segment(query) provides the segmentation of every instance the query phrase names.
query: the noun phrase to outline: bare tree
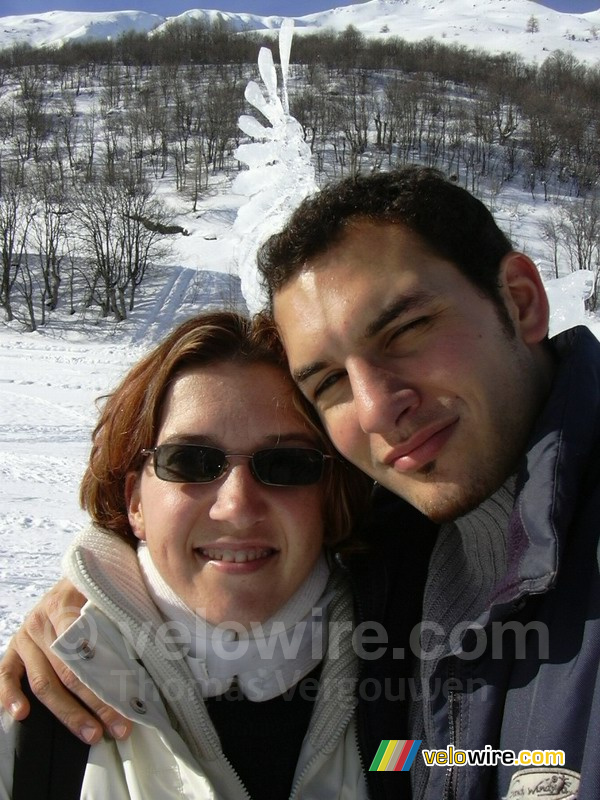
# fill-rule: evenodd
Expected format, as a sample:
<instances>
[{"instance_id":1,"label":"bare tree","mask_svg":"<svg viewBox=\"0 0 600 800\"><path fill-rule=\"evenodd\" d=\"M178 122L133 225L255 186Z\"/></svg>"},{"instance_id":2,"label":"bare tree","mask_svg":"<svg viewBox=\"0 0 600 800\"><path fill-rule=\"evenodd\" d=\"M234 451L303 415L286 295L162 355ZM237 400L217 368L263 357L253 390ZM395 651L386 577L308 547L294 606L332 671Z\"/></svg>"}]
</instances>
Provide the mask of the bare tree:
<instances>
[{"instance_id":1,"label":"bare tree","mask_svg":"<svg viewBox=\"0 0 600 800\"><path fill-rule=\"evenodd\" d=\"M549 247L551 254L555 277L559 278L559 266L560 260L559 255L563 238L562 209L552 209L547 217L540 224L542 237Z\"/></svg>"},{"instance_id":2,"label":"bare tree","mask_svg":"<svg viewBox=\"0 0 600 800\"><path fill-rule=\"evenodd\" d=\"M36 251L43 285L43 306L55 311L59 302L59 294L62 278L62 264L68 228L68 220L72 212L64 188L53 179L51 170L47 167L39 169L33 188L38 199L37 212L31 226L31 249ZM40 323L44 324L44 312Z\"/></svg>"},{"instance_id":3,"label":"bare tree","mask_svg":"<svg viewBox=\"0 0 600 800\"><path fill-rule=\"evenodd\" d=\"M369 125L374 114L372 87L365 71L352 71L344 80L343 97L338 103L338 108L340 125L345 141L344 151L348 153L350 174L355 176L359 171L362 157L368 147L368 139Z\"/></svg>"},{"instance_id":4,"label":"bare tree","mask_svg":"<svg viewBox=\"0 0 600 800\"><path fill-rule=\"evenodd\" d=\"M562 229L572 271L583 269L597 271L600 258L600 200L594 196L576 199L569 203L563 204Z\"/></svg>"},{"instance_id":5,"label":"bare tree","mask_svg":"<svg viewBox=\"0 0 600 800\"><path fill-rule=\"evenodd\" d=\"M88 185L80 194L76 207L77 228L74 233L79 243L79 252L87 264L86 275L89 288L90 300L98 303L103 316L114 315L118 321L125 319L128 311L133 309L137 289L145 276L148 265L152 259L164 256L164 246L160 235L167 229L164 223L165 215L149 184L136 182L126 174L111 184L99 183Z\"/></svg>"},{"instance_id":6,"label":"bare tree","mask_svg":"<svg viewBox=\"0 0 600 800\"><path fill-rule=\"evenodd\" d=\"M37 161L40 156L40 147L49 130L48 119L45 112L46 97L45 99L43 76L32 68L24 68L19 75L19 91L17 97L19 107L21 111L20 117L22 126L21 149L21 155L25 161L32 157Z\"/></svg>"},{"instance_id":7,"label":"bare tree","mask_svg":"<svg viewBox=\"0 0 600 800\"><path fill-rule=\"evenodd\" d=\"M90 112L86 117L85 128L85 133L84 135L87 148L85 160L85 181L92 182L94 174L95 160L94 162L96 143L96 113L93 107Z\"/></svg>"},{"instance_id":8,"label":"bare tree","mask_svg":"<svg viewBox=\"0 0 600 800\"><path fill-rule=\"evenodd\" d=\"M119 195L120 228L119 232L123 264L122 278L118 286L119 300L122 304L128 292L127 305L129 311L134 310L136 292L145 277L148 266L152 260L164 260L169 249L163 237L178 229L167 225L166 214L164 207L155 196L150 183L130 180L124 180Z\"/></svg>"},{"instance_id":9,"label":"bare tree","mask_svg":"<svg viewBox=\"0 0 600 800\"><path fill-rule=\"evenodd\" d=\"M88 303L96 302L100 305L102 316L107 317L113 310L119 316L115 298L115 290L120 277L120 260L117 239L113 234L117 223L116 200L115 196L117 189L115 185L91 183L80 189L75 209L77 225L72 235L78 242L78 252L86 266L85 272L89 287Z\"/></svg>"},{"instance_id":10,"label":"bare tree","mask_svg":"<svg viewBox=\"0 0 600 800\"><path fill-rule=\"evenodd\" d=\"M197 212L197 205L201 195L208 187L208 161L206 152L202 138L198 137L196 141L194 160L192 201L193 203L193 211Z\"/></svg>"},{"instance_id":11,"label":"bare tree","mask_svg":"<svg viewBox=\"0 0 600 800\"><path fill-rule=\"evenodd\" d=\"M233 75L226 75L220 83L216 83L203 97L201 108L201 123L207 147L207 157L215 172L225 167L225 155L227 150L238 135L238 129L237 120L243 109L241 89Z\"/></svg>"},{"instance_id":12,"label":"bare tree","mask_svg":"<svg viewBox=\"0 0 600 800\"><path fill-rule=\"evenodd\" d=\"M29 192L15 176L15 171L1 169L0 190L0 252L2 264L2 275L0 285L0 305L4 310L7 321L12 321L14 317L13 299L13 291L23 264L27 250L27 242L28 232L34 213L34 204Z\"/></svg>"}]
</instances>

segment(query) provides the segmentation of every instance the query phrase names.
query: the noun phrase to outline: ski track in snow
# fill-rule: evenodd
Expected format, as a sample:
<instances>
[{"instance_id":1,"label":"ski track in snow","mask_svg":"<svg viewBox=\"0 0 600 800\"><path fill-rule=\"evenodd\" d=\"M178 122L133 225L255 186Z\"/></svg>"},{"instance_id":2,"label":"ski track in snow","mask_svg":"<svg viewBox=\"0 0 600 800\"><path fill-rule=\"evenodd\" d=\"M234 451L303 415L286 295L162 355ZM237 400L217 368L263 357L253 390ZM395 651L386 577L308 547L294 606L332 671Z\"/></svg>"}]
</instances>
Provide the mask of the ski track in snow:
<instances>
[{"instance_id":1,"label":"ski track in snow","mask_svg":"<svg viewBox=\"0 0 600 800\"><path fill-rule=\"evenodd\" d=\"M166 282L164 289L160 292L148 317L147 324L140 327L132 338L133 343L149 338L153 341L158 341L166 331L172 327L172 322L176 315L177 309L182 306L190 286L197 276L195 271L187 269L173 270Z\"/></svg>"}]
</instances>

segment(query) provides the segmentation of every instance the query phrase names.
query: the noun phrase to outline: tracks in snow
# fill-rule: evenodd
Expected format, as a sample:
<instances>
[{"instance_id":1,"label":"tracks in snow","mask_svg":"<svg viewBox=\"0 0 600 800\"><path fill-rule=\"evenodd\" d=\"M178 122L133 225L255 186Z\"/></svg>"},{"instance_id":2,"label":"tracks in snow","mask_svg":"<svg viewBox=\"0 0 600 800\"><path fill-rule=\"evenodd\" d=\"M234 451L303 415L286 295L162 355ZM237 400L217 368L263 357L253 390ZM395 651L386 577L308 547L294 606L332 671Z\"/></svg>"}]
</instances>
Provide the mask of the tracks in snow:
<instances>
[{"instance_id":1,"label":"tracks in snow","mask_svg":"<svg viewBox=\"0 0 600 800\"><path fill-rule=\"evenodd\" d=\"M198 293L198 272L194 270L181 268L177 269L174 268L147 313L145 322L139 325L132 337L132 343L137 344L149 341L153 343L159 341L168 331L172 329L180 316L189 316L189 314L181 314L182 310L192 305L195 298Z\"/></svg>"}]
</instances>

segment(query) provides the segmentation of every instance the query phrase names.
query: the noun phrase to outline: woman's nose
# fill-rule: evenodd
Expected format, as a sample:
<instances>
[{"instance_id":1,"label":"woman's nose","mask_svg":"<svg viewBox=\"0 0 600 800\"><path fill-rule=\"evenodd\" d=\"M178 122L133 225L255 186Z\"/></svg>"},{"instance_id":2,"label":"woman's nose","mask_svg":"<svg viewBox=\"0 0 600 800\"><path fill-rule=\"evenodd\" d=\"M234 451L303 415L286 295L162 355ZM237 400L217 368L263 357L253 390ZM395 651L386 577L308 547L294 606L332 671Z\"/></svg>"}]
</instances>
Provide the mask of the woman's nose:
<instances>
[{"instance_id":1,"label":"woman's nose","mask_svg":"<svg viewBox=\"0 0 600 800\"><path fill-rule=\"evenodd\" d=\"M211 519L230 523L237 528L245 528L263 520L266 515L266 509L265 486L256 480L252 474L249 460L244 458L237 463L228 465L226 472L218 481L216 488L216 495L209 514Z\"/></svg>"}]
</instances>

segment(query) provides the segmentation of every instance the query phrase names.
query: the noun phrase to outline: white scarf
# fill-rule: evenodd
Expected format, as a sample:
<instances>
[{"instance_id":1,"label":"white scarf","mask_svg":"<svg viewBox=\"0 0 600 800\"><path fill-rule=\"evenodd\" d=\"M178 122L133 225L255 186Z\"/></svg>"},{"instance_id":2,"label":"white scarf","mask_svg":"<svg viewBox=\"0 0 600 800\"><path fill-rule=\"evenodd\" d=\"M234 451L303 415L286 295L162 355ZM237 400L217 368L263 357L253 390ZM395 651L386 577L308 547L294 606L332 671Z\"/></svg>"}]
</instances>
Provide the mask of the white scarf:
<instances>
[{"instance_id":1,"label":"white scarf","mask_svg":"<svg viewBox=\"0 0 600 800\"><path fill-rule=\"evenodd\" d=\"M313 670L322 660L326 646L327 610L333 594L326 590L329 574L326 558L322 555L303 584L275 615L262 624L253 624L251 631L234 630L212 625L191 610L163 579L155 565L145 542L140 542L137 549L139 563L144 581L153 600L166 619L177 624L189 633L190 645L186 659L194 676L199 682L204 698L224 694L236 681L245 696L252 701L266 701L282 694Z\"/></svg>"}]
</instances>

